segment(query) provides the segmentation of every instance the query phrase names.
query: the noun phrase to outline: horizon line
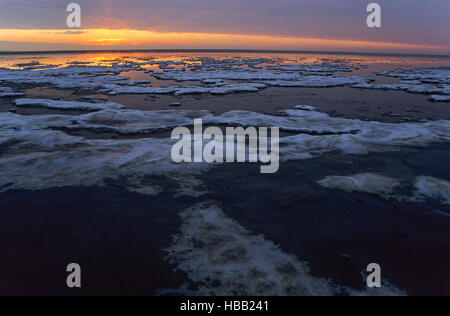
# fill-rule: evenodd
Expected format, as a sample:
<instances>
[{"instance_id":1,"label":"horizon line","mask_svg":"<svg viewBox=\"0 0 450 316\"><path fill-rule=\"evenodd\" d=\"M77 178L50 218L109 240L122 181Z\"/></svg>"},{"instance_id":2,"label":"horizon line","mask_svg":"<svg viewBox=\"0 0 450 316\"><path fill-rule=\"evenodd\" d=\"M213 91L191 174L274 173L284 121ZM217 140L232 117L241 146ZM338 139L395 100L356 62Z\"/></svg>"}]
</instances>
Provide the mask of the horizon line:
<instances>
[{"instance_id":1,"label":"horizon line","mask_svg":"<svg viewBox=\"0 0 450 316\"><path fill-rule=\"evenodd\" d=\"M393 56L429 57L433 57L450 58L450 53L415 53L407 52L403 53L395 52L368 52L348 51L302 50L295 50L253 49L203 49L198 49L90 49L68 50L24 51L0 51L0 55L15 55L38 54L42 55L47 54L66 54L89 53L104 53L149 52L161 53L168 52L181 52L192 53L196 52L213 53L264 53L293 54L320 54L343 55Z\"/></svg>"}]
</instances>

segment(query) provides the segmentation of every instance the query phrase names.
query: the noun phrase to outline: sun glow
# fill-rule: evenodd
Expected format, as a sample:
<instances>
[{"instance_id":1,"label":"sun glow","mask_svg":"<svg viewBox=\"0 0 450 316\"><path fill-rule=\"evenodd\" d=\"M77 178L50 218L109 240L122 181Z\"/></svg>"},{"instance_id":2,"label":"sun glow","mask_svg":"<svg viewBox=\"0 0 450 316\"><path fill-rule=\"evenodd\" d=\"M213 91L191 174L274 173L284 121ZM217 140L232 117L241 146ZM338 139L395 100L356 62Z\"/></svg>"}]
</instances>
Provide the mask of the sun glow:
<instances>
[{"instance_id":1,"label":"sun glow","mask_svg":"<svg viewBox=\"0 0 450 316\"><path fill-rule=\"evenodd\" d=\"M1 29L0 34L0 41L30 43L61 44L77 45L81 49L89 49L106 46L123 49L141 49L145 48L152 49L165 48L194 49L198 48L211 49L274 49L297 50L350 50L373 51L433 51L448 50L448 47L444 47L398 43L362 41L355 40L294 37L286 37L263 35L196 33L176 32L157 32L149 30L136 30L124 29L118 30L100 29L60 30L35 30Z\"/></svg>"},{"instance_id":2,"label":"sun glow","mask_svg":"<svg viewBox=\"0 0 450 316\"><path fill-rule=\"evenodd\" d=\"M110 38L106 39L95 39L89 40L89 42L100 43L98 44L105 45L113 45L118 42L124 41L124 39L118 38Z\"/></svg>"}]
</instances>

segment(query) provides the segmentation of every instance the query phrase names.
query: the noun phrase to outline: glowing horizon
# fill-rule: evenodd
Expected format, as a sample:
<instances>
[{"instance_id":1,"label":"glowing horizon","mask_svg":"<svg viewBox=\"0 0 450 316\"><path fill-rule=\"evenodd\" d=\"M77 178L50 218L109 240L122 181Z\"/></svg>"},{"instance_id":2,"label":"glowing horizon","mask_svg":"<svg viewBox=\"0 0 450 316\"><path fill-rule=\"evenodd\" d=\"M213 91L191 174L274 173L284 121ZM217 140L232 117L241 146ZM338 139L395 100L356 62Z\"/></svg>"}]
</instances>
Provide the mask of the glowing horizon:
<instances>
[{"instance_id":1,"label":"glowing horizon","mask_svg":"<svg viewBox=\"0 0 450 316\"><path fill-rule=\"evenodd\" d=\"M339 1L331 0L231 0L223 1L203 0L78 0L77 25L67 25L67 6L72 1L50 0L0 0L0 51L81 50L116 49L121 50L160 49L231 49L262 50L299 50L388 53L417 53L450 55L450 33L448 27L450 16L450 2L439 0L377 0L381 7L380 27L369 27L366 22L368 1L354 0Z\"/></svg>"},{"instance_id":2,"label":"glowing horizon","mask_svg":"<svg viewBox=\"0 0 450 316\"><path fill-rule=\"evenodd\" d=\"M63 47L59 50L64 50L63 45L69 45L83 49L161 49L244 49L267 50L301 50L342 51L385 52L450 53L450 46L425 45L376 41L371 41L285 36L214 33L182 32L160 32L152 30L145 30L93 28L94 29L0 29L0 51L13 51L13 49L4 49L5 43L10 43L12 48L15 43L29 43L29 49L20 49L16 51L33 51L36 43L42 46L59 44Z\"/></svg>"}]
</instances>

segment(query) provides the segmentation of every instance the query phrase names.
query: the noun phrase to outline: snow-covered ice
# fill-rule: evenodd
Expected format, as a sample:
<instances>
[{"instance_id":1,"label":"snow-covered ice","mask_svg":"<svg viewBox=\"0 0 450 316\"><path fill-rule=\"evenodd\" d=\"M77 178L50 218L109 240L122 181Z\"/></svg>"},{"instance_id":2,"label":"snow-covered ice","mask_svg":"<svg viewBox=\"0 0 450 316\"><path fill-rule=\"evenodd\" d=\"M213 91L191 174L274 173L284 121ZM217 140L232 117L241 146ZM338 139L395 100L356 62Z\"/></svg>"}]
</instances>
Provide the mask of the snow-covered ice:
<instances>
[{"instance_id":1,"label":"snow-covered ice","mask_svg":"<svg viewBox=\"0 0 450 316\"><path fill-rule=\"evenodd\" d=\"M46 84L61 89L80 89L89 90L108 89L108 85L114 85L134 86L147 83L150 81L134 81L122 76L117 75L124 71L135 69L131 67L123 67L85 66L71 66L62 68L41 70L34 70L0 69L0 82L5 83L42 85Z\"/></svg>"},{"instance_id":2,"label":"snow-covered ice","mask_svg":"<svg viewBox=\"0 0 450 316\"><path fill-rule=\"evenodd\" d=\"M430 98L430 100L434 101L443 102L450 102L450 95L432 95Z\"/></svg>"},{"instance_id":3,"label":"snow-covered ice","mask_svg":"<svg viewBox=\"0 0 450 316\"><path fill-rule=\"evenodd\" d=\"M433 94L431 99L435 101L447 101L450 94L450 72L448 68L419 69L410 71L392 72L380 72L379 75L399 78L402 82L390 84L373 84L371 79L355 76L342 75L337 73L352 72L353 67L345 64L274 64L277 60L241 59L199 59L180 61L161 60L133 61L124 59L112 61L109 66L95 66L79 62L72 62L68 66L55 68L32 64L21 69L0 69L0 83L11 84L49 85L61 89L77 89L93 91L112 95L119 94L172 94L176 95L193 94L223 94L241 92L256 92L268 86L285 87L326 87L349 86L356 88L373 89L399 90L416 93ZM200 85L182 86L152 87L149 80L132 80L119 74L133 70L147 72L159 80L190 81L198 81ZM148 65L159 65L161 71L145 70ZM260 63L268 63L268 67L262 67ZM227 81L240 81L233 84ZM178 66L185 66L181 69L177 69ZM35 71L33 67L39 67Z\"/></svg>"},{"instance_id":4,"label":"snow-covered ice","mask_svg":"<svg viewBox=\"0 0 450 316\"><path fill-rule=\"evenodd\" d=\"M366 89L398 90L401 90L413 93L428 94L433 94L430 100L437 101L448 101L450 96L450 68L420 68L422 69L397 71L388 72L388 71L378 73L378 75L401 79L400 83L386 84L381 84L361 83L352 85L352 87Z\"/></svg>"},{"instance_id":5,"label":"snow-covered ice","mask_svg":"<svg viewBox=\"0 0 450 316\"><path fill-rule=\"evenodd\" d=\"M8 87L0 87L0 97L16 97L25 95L23 93L15 92L12 88Z\"/></svg>"},{"instance_id":6,"label":"snow-covered ice","mask_svg":"<svg viewBox=\"0 0 450 316\"><path fill-rule=\"evenodd\" d=\"M267 85L287 87L327 87L347 85L368 83L368 79L352 76L305 75L300 73L286 72L279 72L264 70L259 71L237 70L216 70L212 71L199 71L193 72L175 71L171 71L160 73L154 72L153 75L159 79L165 80L188 81L203 81L212 82L212 80L235 80L258 81Z\"/></svg>"},{"instance_id":7,"label":"snow-covered ice","mask_svg":"<svg viewBox=\"0 0 450 316\"><path fill-rule=\"evenodd\" d=\"M416 198L420 200L426 199L426 198L430 199L439 200L446 205L450 205L450 182L445 180L427 176L421 176L416 179L414 186L416 190L415 193Z\"/></svg>"},{"instance_id":8,"label":"snow-covered ice","mask_svg":"<svg viewBox=\"0 0 450 316\"><path fill-rule=\"evenodd\" d=\"M416 80L425 83L446 84L450 84L450 68L444 67L439 68L420 68L413 70L390 71L384 72L380 72L379 75L402 79L405 80Z\"/></svg>"},{"instance_id":9,"label":"snow-covered ice","mask_svg":"<svg viewBox=\"0 0 450 316\"><path fill-rule=\"evenodd\" d=\"M329 176L317 182L324 188L341 190L349 192L358 192L376 194L386 199L394 199L398 201L415 202L424 202L428 200L432 200L437 203L450 205L450 182L430 176L419 176L412 182L369 173L362 173L349 176ZM395 190L401 187L412 192L410 195L400 194L395 194Z\"/></svg>"},{"instance_id":10,"label":"snow-covered ice","mask_svg":"<svg viewBox=\"0 0 450 316\"><path fill-rule=\"evenodd\" d=\"M323 73L346 72L351 72L351 67L335 64L330 64L310 65L298 64L296 65L289 65L273 66L269 66L268 69L271 70L291 71L312 72Z\"/></svg>"},{"instance_id":11,"label":"snow-covered ice","mask_svg":"<svg viewBox=\"0 0 450 316\"><path fill-rule=\"evenodd\" d=\"M82 102L70 101L52 100L46 99L28 99L24 98L22 99L17 99L14 101L16 106L32 106L43 107L53 109L67 109L90 110L120 109L125 108L123 105L111 102L95 103Z\"/></svg>"},{"instance_id":12,"label":"snow-covered ice","mask_svg":"<svg viewBox=\"0 0 450 316\"><path fill-rule=\"evenodd\" d=\"M6 146L0 157L0 185L4 186L9 184L9 188L29 188L34 189L65 185L79 185L100 184L107 178L123 177L159 173L163 172L183 174L192 168L197 170L207 168L202 164L173 164L169 154L174 141L167 139L148 138L145 133L158 132L180 126L192 126L195 118L202 118L204 124L237 126L276 126L288 131L297 132L297 135L282 137L280 152L282 160L310 159L335 151L345 154L365 155L371 152L391 151L410 146L423 146L450 141L450 121L392 124L335 118L309 108L309 110L295 109L283 112L279 117L246 111L234 111L215 116L208 111L186 111L180 110L154 111L120 110L108 109L77 116L67 115L22 115L11 113L0 113L0 143ZM66 135L63 130L87 130L103 132L107 131L122 134L142 134L142 138L117 140L87 139L77 136Z\"/></svg>"},{"instance_id":13,"label":"snow-covered ice","mask_svg":"<svg viewBox=\"0 0 450 316\"><path fill-rule=\"evenodd\" d=\"M180 86L158 87L125 86L116 85L116 86L111 85L105 89L99 91L110 95L125 94L173 94L177 96L181 95L192 94L224 94L240 92L256 92L266 87L266 85L261 83L239 83L237 84L226 84L218 86L217 85L209 86Z\"/></svg>"},{"instance_id":14,"label":"snow-covered ice","mask_svg":"<svg viewBox=\"0 0 450 316\"><path fill-rule=\"evenodd\" d=\"M176 265L178 269L186 273L191 280L199 284L198 289L183 294L190 295L212 295L227 296L231 295L250 296L266 296L277 295L300 296L328 296L340 294L355 295L384 295L399 296L407 294L386 282L382 290L365 290L361 291L338 285L328 279L316 277L311 274L308 263L300 260L293 255L283 252L279 246L268 240L262 235L254 235L234 220L227 217L222 210L213 202L206 202L192 207L181 214L182 223L179 234L174 238L173 245L167 249L169 262Z\"/></svg>"},{"instance_id":15,"label":"snow-covered ice","mask_svg":"<svg viewBox=\"0 0 450 316\"><path fill-rule=\"evenodd\" d=\"M59 131L49 130L28 130L18 131L13 129L9 130L2 129L0 133L0 144L7 146L8 150L0 156L1 167L0 180L0 186L1 190L20 189L39 190L49 188L68 186L84 186L95 185L102 186L109 180L121 179L122 185L132 191L156 194L159 190L158 185L150 185L144 182L145 176L154 175L162 175L169 177L183 174L186 178L179 177L180 181L186 181L191 178L194 173L199 173L207 167L193 164L187 165L180 165L172 163L170 156L170 151L173 144L172 140L154 138L131 140L88 140L81 137L71 136Z\"/></svg>"},{"instance_id":16,"label":"snow-covered ice","mask_svg":"<svg viewBox=\"0 0 450 316\"><path fill-rule=\"evenodd\" d=\"M401 181L387 177L375 174L366 173L362 174L357 174L350 176L330 176L323 179L318 182L321 186L326 188L333 189L338 189L343 190L349 192L361 192L377 194L384 196L391 194L397 186L398 187L401 183Z\"/></svg>"},{"instance_id":17,"label":"snow-covered ice","mask_svg":"<svg viewBox=\"0 0 450 316\"><path fill-rule=\"evenodd\" d=\"M351 85L360 84L366 84L369 80L360 77L352 76L319 76L305 76L292 80L272 80L264 81L264 83L271 86L288 87L331 87Z\"/></svg>"}]
</instances>

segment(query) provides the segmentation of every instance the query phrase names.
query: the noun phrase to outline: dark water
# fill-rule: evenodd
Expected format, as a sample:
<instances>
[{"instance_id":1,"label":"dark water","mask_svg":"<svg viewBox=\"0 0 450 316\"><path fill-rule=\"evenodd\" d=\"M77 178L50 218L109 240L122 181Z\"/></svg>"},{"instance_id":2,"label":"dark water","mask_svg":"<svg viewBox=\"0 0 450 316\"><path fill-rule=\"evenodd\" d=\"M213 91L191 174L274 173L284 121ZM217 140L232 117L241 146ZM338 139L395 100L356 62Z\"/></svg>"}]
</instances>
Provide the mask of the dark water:
<instances>
[{"instance_id":1,"label":"dark water","mask_svg":"<svg viewBox=\"0 0 450 316\"><path fill-rule=\"evenodd\" d=\"M394 284L412 295L450 294L450 275L448 268L450 261L450 218L431 212L437 210L450 214L450 207L430 204L387 201L375 195L362 194L323 189L314 182L330 174L349 175L360 172L373 172L403 179L409 179L420 174L439 176L446 179L450 179L449 148L439 148L400 153L379 154L368 157L347 157L332 155L314 160L288 162L283 164L279 173L273 176L257 176L255 172L241 170L238 177L230 174L230 169L215 172L215 181L211 183L216 190L213 198L222 202L227 215L237 220L252 231L262 233L269 239L281 245L283 250L310 262L313 273L333 279L336 283L358 288L363 285L361 273L369 263L376 262L383 266L384 276ZM221 185L224 178L233 180ZM416 168L418 162L422 167Z\"/></svg>"},{"instance_id":2,"label":"dark water","mask_svg":"<svg viewBox=\"0 0 450 316\"><path fill-rule=\"evenodd\" d=\"M425 149L412 149L401 152L377 154L366 156L345 156L332 154L316 159L283 163L278 174L261 176L257 165L237 164L218 166L202 176L209 194L198 198L174 198L178 184L164 178L152 179L164 185L167 192L154 197L131 193L120 188L120 183L112 183L105 187L64 188L38 191L15 191L0 194L0 249L0 294L72 294L155 295L159 289L179 288L189 280L182 272L173 272L174 267L166 263L163 249L169 246L180 225L179 213L199 201L215 200L219 202L227 215L255 234L260 234L280 245L282 250L309 262L314 275L332 278L335 283L362 290L363 282L361 273L369 263L376 262L382 266L384 278L412 295L450 294L450 219L434 211L450 214L450 207L429 203L409 203L384 200L374 195L323 189L315 182L328 175L347 175L363 172L373 172L407 180L419 175L428 175L450 180L450 146L435 146ZM65 287L65 267L70 262L76 262L83 266L83 289L74 291Z\"/></svg>"},{"instance_id":3,"label":"dark water","mask_svg":"<svg viewBox=\"0 0 450 316\"><path fill-rule=\"evenodd\" d=\"M52 189L37 192L17 191L1 195L0 202L1 215L0 228L2 232L0 262L0 295L86 295L154 295L157 288L175 287L181 283L179 275L172 272L173 268L164 262L165 253L160 250L170 245L172 236L178 231L179 223L178 211L183 210L188 201L176 200L163 195L154 198L131 193L113 186L103 188L93 187ZM66 285L66 265L74 261L82 266L83 289L75 291L68 289Z\"/></svg>"}]
</instances>

